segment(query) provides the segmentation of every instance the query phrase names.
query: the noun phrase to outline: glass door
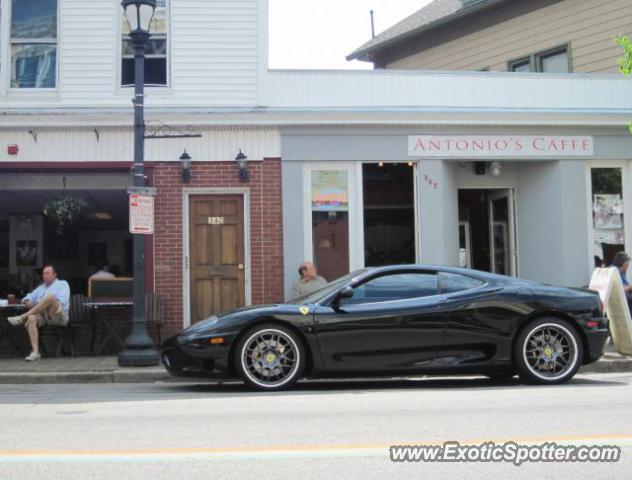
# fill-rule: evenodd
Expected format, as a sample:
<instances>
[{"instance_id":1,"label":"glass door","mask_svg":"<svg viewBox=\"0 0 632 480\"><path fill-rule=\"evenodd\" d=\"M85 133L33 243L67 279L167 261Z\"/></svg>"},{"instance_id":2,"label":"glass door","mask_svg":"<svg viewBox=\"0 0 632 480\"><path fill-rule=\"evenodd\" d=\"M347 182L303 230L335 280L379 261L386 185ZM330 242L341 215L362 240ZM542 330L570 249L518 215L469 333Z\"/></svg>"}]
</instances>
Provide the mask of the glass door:
<instances>
[{"instance_id":1,"label":"glass door","mask_svg":"<svg viewBox=\"0 0 632 480\"><path fill-rule=\"evenodd\" d=\"M488 197L489 222L490 236L489 234L490 249L490 272L506 275L516 275L515 260L515 224L513 192L510 188L492 193Z\"/></svg>"},{"instance_id":2,"label":"glass door","mask_svg":"<svg viewBox=\"0 0 632 480\"><path fill-rule=\"evenodd\" d=\"M333 162L307 164L304 171L305 201L304 208L305 214L305 260L313 261L318 273L328 281L332 281L339 277L363 266L363 249L357 248L361 243L359 232L361 232L362 219L357 210L356 168L353 164Z\"/></svg>"}]
</instances>

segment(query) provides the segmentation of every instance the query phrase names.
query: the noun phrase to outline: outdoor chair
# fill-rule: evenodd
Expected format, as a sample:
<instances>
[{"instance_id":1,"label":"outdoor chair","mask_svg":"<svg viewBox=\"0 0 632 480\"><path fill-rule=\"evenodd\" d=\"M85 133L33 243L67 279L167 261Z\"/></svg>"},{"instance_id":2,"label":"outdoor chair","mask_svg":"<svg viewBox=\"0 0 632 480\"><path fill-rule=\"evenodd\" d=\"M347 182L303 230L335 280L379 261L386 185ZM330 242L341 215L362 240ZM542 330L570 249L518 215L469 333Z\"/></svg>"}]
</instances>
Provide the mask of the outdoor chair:
<instances>
[{"instance_id":1,"label":"outdoor chair","mask_svg":"<svg viewBox=\"0 0 632 480\"><path fill-rule=\"evenodd\" d=\"M161 335L162 326L164 319L164 301L161 295L152 293L148 293L145 297L145 309L147 320L148 329L155 329L156 334L158 341L159 346L162 340Z\"/></svg>"},{"instance_id":2,"label":"outdoor chair","mask_svg":"<svg viewBox=\"0 0 632 480\"><path fill-rule=\"evenodd\" d=\"M46 353L42 341L42 333L51 332L55 339L56 347L56 358L63 354L69 353L71 357L75 357L75 346L76 334L81 325L86 325L91 324L89 320L89 313L84 304L87 300L87 296L80 294L73 294L70 299L69 316L69 323L65 326L56 326L46 325L40 329L40 347L43 353ZM68 349L64 348L67 344Z\"/></svg>"}]
</instances>

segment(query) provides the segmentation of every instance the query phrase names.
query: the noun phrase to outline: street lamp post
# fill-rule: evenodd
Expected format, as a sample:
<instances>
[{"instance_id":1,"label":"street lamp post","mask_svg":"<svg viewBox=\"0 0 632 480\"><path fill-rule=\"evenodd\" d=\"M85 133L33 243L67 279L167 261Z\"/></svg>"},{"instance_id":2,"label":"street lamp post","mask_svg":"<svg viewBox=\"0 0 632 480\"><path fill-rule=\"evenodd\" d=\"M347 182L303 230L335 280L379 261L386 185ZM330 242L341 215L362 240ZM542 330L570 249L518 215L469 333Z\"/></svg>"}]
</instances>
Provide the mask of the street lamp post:
<instances>
[{"instance_id":1,"label":"street lamp post","mask_svg":"<svg viewBox=\"0 0 632 480\"><path fill-rule=\"evenodd\" d=\"M145 188L144 153L145 127L144 116L144 76L145 48L150 36L149 29L156 5L156 0L124 0L121 2L130 30L129 34L134 46L134 70L135 74L134 83L135 92L133 101L134 109L134 161L132 170L134 175L134 188ZM125 343L127 348L118 354L118 362L120 366L144 366L157 365L159 361L158 353L154 348L153 342L147 331L147 323L144 300L145 294L145 236L141 234L133 234L134 259L133 264L133 308L132 329Z\"/></svg>"}]
</instances>

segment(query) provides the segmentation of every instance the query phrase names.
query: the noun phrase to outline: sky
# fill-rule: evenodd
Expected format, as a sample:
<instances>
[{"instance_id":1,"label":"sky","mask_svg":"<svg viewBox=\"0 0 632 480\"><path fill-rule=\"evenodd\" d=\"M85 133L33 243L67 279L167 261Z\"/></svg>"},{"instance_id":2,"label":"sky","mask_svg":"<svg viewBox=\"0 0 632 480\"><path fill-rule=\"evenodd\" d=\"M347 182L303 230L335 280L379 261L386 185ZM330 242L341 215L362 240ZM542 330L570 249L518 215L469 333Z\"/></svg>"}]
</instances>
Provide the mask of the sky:
<instances>
[{"instance_id":1,"label":"sky","mask_svg":"<svg viewBox=\"0 0 632 480\"><path fill-rule=\"evenodd\" d=\"M269 0L269 67L274 69L279 68L302 69L369 69L373 66L370 62L346 61L345 57L371 38L370 10L374 10L375 26L376 35L428 4L430 0Z\"/></svg>"}]
</instances>

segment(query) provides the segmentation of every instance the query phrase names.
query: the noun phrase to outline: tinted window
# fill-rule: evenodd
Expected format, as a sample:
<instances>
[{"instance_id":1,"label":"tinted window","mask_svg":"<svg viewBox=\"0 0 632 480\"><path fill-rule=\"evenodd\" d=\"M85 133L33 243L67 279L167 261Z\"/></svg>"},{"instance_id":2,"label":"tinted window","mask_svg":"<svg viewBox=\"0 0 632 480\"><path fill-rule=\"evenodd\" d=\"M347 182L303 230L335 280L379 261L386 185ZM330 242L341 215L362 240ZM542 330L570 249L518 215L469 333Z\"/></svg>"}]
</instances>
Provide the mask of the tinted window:
<instances>
[{"instance_id":1,"label":"tinted window","mask_svg":"<svg viewBox=\"0 0 632 480\"><path fill-rule=\"evenodd\" d=\"M355 288L353 297L345 300L341 303L346 304L369 303L391 301L412 298L416 298L437 295L438 291L437 284L437 275L429 273L397 273L399 274L386 275L375 278Z\"/></svg>"},{"instance_id":2,"label":"tinted window","mask_svg":"<svg viewBox=\"0 0 632 480\"><path fill-rule=\"evenodd\" d=\"M450 273L440 272L439 275L439 290L441 294L445 294L455 292L476 288L485 284L481 281L462 275Z\"/></svg>"}]
</instances>

